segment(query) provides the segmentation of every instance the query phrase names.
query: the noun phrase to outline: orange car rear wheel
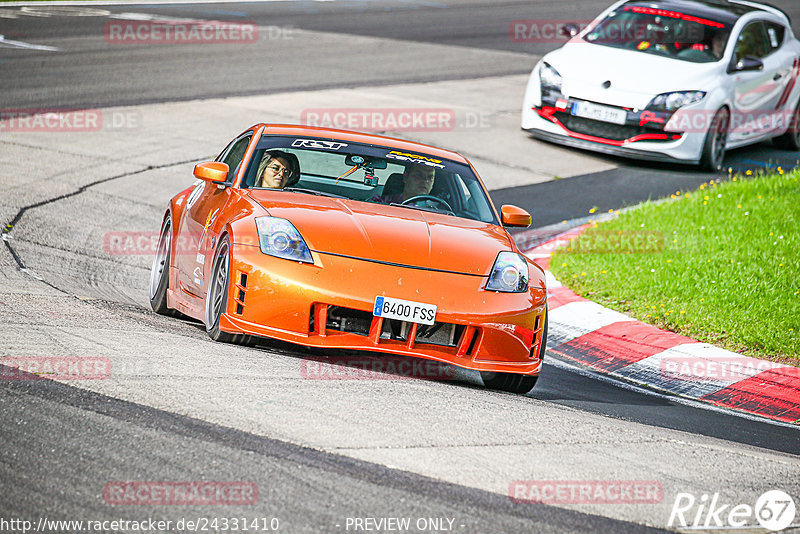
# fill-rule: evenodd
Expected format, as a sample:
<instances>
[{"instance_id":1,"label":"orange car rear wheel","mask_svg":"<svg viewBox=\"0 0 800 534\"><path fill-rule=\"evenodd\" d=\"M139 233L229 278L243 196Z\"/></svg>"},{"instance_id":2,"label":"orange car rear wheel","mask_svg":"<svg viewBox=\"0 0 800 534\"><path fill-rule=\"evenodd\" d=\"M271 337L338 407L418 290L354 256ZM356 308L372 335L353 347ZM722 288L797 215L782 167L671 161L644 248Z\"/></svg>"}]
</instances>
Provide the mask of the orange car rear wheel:
<instances>
[{"instance_id":1,"label":"orange car rear wheel","mask_svg":"<svg viewBox=\"0 0 800 534\"><path fill-rule=\"evenodd\" d=\"M178 311L168 308L166 295L169 283L172 234L172 230L171 215L167 215L164 220L160 234L157 252L155 256L151 271L150 291L149 295L150 299L151 307L156 313L169 316L177 316L181 314Z\"/></svg>"}]
</instances>

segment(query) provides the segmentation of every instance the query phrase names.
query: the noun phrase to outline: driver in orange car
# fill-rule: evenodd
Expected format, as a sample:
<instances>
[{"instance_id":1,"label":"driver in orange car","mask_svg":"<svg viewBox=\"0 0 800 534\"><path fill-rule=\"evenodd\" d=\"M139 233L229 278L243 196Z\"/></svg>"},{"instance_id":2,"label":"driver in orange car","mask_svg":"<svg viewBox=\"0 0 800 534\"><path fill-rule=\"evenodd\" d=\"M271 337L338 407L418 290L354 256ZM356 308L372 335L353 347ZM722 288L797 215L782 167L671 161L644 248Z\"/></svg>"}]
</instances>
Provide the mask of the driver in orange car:
<instances>
[{"instance_id":1,"label":"driver in orange car","mask_svg":"<svg viewBox=\"0 0 800 534\"><path fill-rule=\"evenodd\" d=\"M299 180L300 174L299 163L297 157L293 154L277 150L272 150L264 153L257 172L258 180L256 187L279 189L293 185Z\"/></svg>"},{"instance_id":2,"label":"driver in orange car","mask_svg":"<svg viewBox=\"0 0 800 534\"><path fill-rule=\"evenodd\" d=\"M417 164L411 164L405 168L402 178L403 184L403 190L399 193L373 197L370 201L390 204L395 203L399 204L413 197L423 195L430 195L434 183L435 171L433 168Z\"/></svg>"}]
</instances>

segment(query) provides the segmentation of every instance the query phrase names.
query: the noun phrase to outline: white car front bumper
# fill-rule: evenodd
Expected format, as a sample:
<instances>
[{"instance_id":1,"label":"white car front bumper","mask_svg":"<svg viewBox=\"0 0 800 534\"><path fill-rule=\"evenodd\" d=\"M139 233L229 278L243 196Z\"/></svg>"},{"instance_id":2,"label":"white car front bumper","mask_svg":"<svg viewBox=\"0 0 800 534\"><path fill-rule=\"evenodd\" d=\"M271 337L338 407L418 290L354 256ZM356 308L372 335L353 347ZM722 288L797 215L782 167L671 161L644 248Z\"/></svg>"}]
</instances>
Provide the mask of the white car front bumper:
<instances>
[{"instance_id":1,"label":"white car front bumper","mask_svg":"<svg viewBox=\"0 0 800 534\"><path fill-rule=\"evenodd\" d=\"M533 98L526 98L522 114L521 128L535 138L564 145L613 155L645 160L677 163L696 164L700 162L706 135L704 131L680 132L665 131L657 125L643 120L642 112L628 111L628 123L624 126L573 116L570 111L575 99L569 99L558 108L538 94ZM537 100L543 103L536 105Z\"/></svg>"}]
</instances>

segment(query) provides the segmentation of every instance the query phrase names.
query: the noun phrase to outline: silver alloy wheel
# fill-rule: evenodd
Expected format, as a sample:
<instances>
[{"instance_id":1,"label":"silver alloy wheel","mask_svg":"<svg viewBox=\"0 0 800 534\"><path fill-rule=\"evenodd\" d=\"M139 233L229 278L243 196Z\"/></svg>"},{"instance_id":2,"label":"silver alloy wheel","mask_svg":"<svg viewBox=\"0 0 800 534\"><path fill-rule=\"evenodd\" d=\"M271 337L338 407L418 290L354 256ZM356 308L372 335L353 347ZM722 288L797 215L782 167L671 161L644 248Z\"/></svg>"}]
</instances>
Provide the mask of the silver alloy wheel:
<instances>
[{"instance_id":1,"label":"silver alloy wheel","mask_svg":"<svg viewBox=\"0 0 800 534\"><path fill-rule=\"evenodd\" d=\"M209 288L208 297L206 305L206 323L207 329L213 328L217 323L222 313L222 308L224 303L228 287L228 277L229 261L228 254L229 246L227 242L223 242L218 251L214 262L215 268Z\"/></svg>"},{"instance_id":2,"label":"silver alloy wheel","mask_svg":"<svg viewBox=\"0 0 800 534\"><path fill-rule=\"evenodd\" d=\"M158 250L155 256L151 270L150 291L150 300L154 299L165 272L168 272L168 263L170 255L172 235L171 228L171 220L168 216L163 226L161 234L159 238Z\"/></svg>"}]
</instances>

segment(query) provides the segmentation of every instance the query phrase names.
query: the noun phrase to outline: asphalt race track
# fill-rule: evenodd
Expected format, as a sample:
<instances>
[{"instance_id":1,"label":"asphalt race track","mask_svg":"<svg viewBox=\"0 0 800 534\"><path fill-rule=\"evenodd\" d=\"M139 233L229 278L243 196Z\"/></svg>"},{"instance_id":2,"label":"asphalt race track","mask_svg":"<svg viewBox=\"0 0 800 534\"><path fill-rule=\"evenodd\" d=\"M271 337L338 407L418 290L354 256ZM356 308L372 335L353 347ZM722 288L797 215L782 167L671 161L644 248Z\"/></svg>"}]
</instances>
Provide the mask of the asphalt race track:
<instances>
[{"instance_id":1,"label":"asphalt race track","mask_svg":"<svg viewBox=\"0 0 800 534\"><path fill-rule=\"evenodd\" d=\"M7 229L0 256L0 357L102 357L111 363L112 373L102 381L0 380L0 532L22 532L2 520L171 520L170 532L195 531L184 523L204 518L255 518L282 532L367 532L367 519L410 518L410 531L504 532L632 532L667 529L677 495L719 495L720 503L753 505L769 489L800 497L800 434L796 428L697 405L604 379L551 359L532 394L519 396L484 390L476 373L458 370L453 380L409 379L398 373L367 380L326 380L308 375L317 365L345 373L348 354L310 351L277 342L246 348L210 342L201 324L152 314L147 299L151 251L116 248L115 237L156 234L169 196L192 183L192 164L215 156L233 136L258 121L299 122L310 110L342 108L451 108L459 122L452 131L397 131L388 133L461 151L474 162L498 204L513 202L530 210L539 227L695 187L712 177L688 167L638 164L543 144L519 132L519 109L528 71L554 43L514 43L508 25L518 19L586 20L605 7L605 2L513 1L295 1L70 7L0 5L0 110L91 109L102 115L102 127L85 131L0 131L0 221ZM120 45L103 34L110 21L153 20L167 17L251 22L259 26L259 40L244 44ZM241 481L258 488L254 502L229 505L117 505L103 491L118 481ZM654 502L556 505L513 502L508 493L515 481L588 481L655 483L663 492ZM737 170L798 165L800 154L777 151L767 144L731 152L725 164ZM793 18L798 32L800 3L776 0ZM39 531L87 531L74 527ZM386 521L372 531L391 531Z\"/></svg>"}]
</instances>

